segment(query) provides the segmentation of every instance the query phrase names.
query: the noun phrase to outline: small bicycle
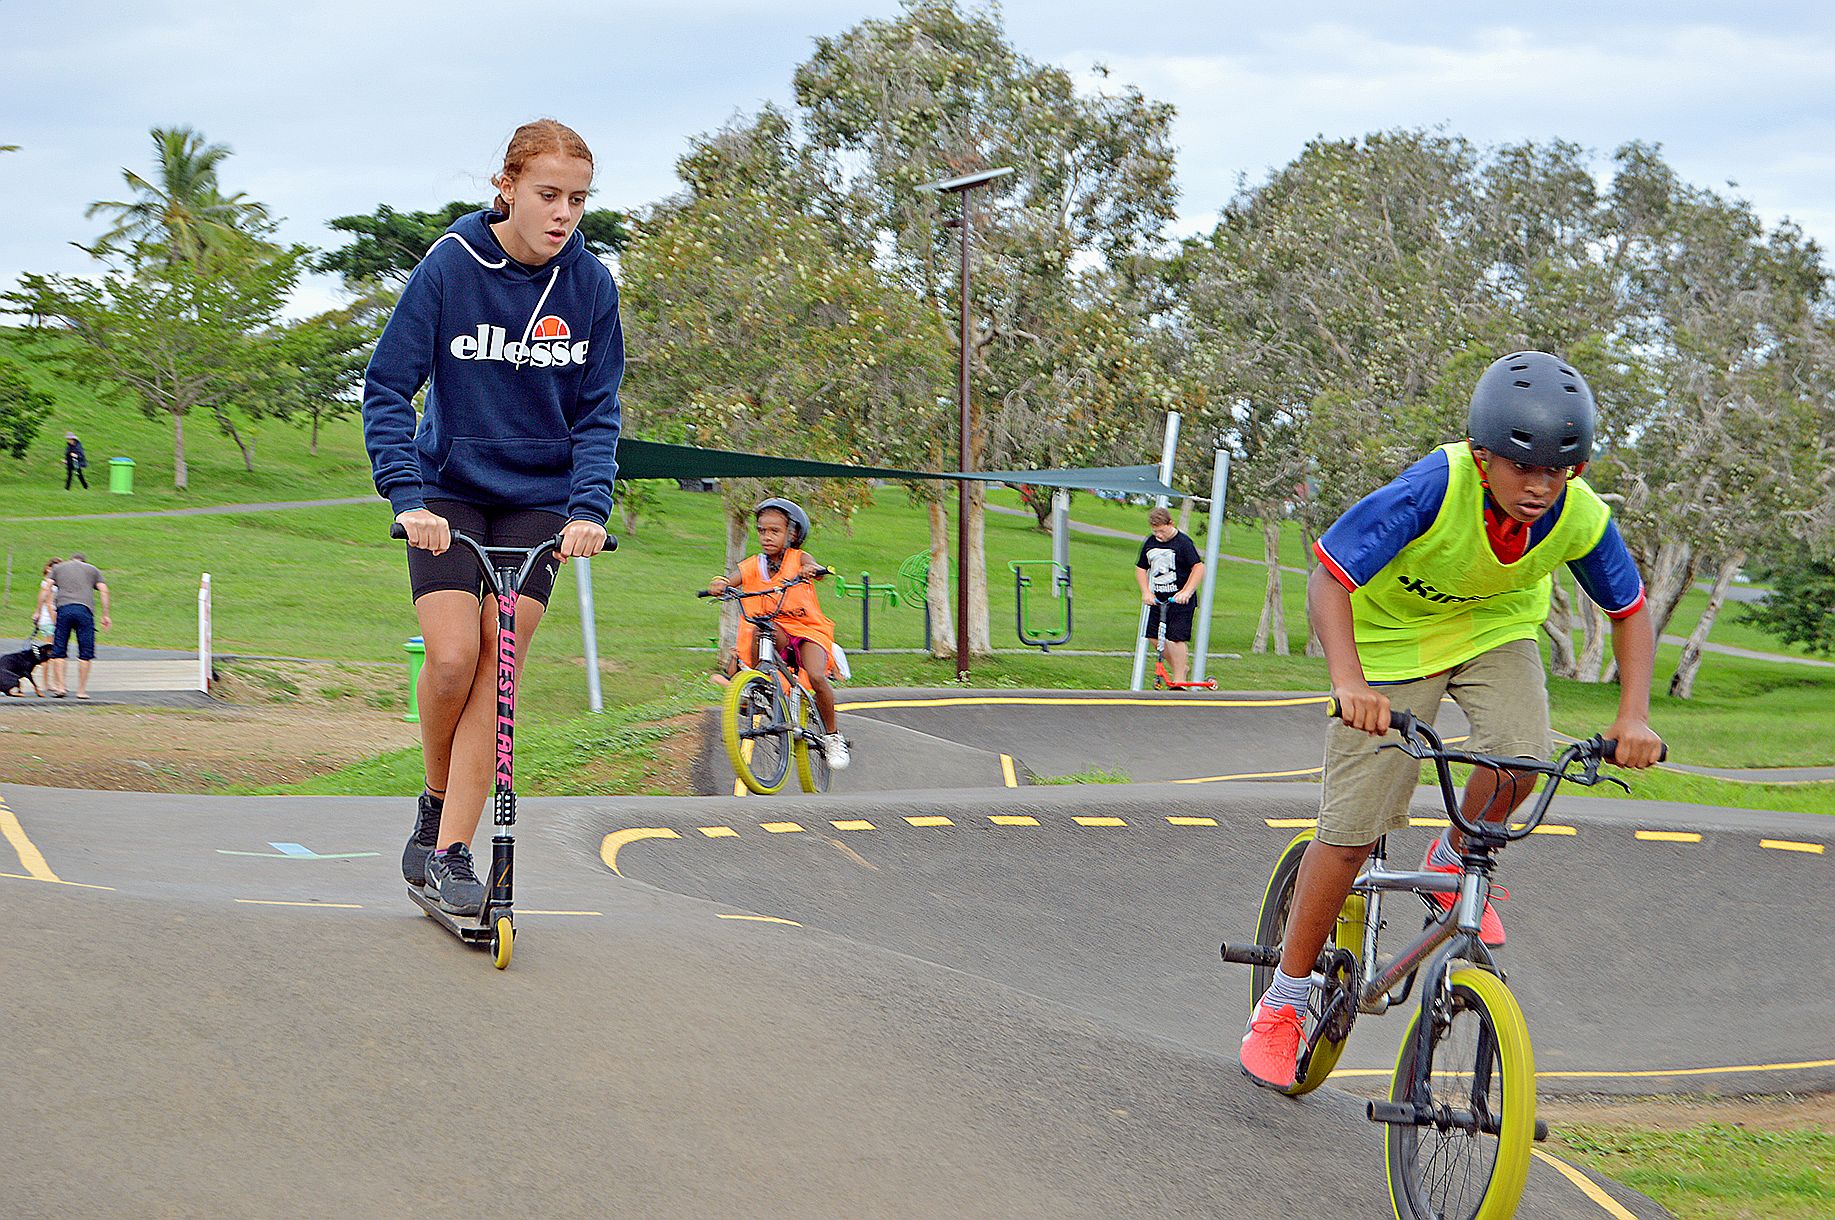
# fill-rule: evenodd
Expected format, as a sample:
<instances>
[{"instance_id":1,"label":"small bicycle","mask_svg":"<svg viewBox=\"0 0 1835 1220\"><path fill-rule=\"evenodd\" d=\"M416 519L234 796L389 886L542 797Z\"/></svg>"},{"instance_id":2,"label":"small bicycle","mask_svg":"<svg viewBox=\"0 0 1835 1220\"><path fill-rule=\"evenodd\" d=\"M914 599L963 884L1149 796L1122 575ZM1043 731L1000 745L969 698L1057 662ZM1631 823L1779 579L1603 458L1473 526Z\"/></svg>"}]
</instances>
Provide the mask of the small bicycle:
<instances>
[{"instance_id":1,"label":"small bicycle","mask_svg":"<svg viewBox=\"0 0 1835 1220\"><path fill-rule=\"evenodd\" d=\"M1404 740L1381 745L1433 763L1446 813L1466 836L1460 873L1389 870L1384 839L1380 839L1339 915L1334 935L1317 959L1304 1048L1289 1096L1299 1096L1318 1088L1333 1071L1358 1013L1377 1015L1407 1002L1418 975L1426 980L1399 1054L1387 1100L1368 1102L1367 1117L1384 1125L1390 1197L1398 1220L1466 1220L1512 1216L1525 1185L1532 1141L1546 1138L1547 1127L1535 1117L1535 1060L1524 1015L1478 929L1500 849L1539 828L1560 783L1628 785L1597 770L1616 754L1616 742L1596 736L1568 747L1552 763L1526 758L1502 758L1448 750L1429 724L1404 712L1391 712L1392 729ZM1221 945L1223 960L1252 966L1251 1004L1259 1003L1278 965L1302 856L1315 832L1309 828L1283 849L1264 894L1254 945ZM1449 767L1454 763L1544 775L1549 780L1522 821L1470 822L1461 811ZM1390 960L1377 956L1384 892L1413 892L1427 908L1424 930ZM1443 910L1433 894L1456 894L1454 905Z\"/></svg>"},{"instance_id":2,"label":"small bicycle","mask_svg":"<svg viewBox=\"0 0 1835 1220\"><path fill-rule=\"evenodd\" d=\"M803 792L826 793L832 773L821 747L821 724L813 709L813 698L797 679L795 662L781 659L776 650L774 626L788 589L829 574L826 568L814 568L767 590L747 594L734 586L719 594L699 590L695 596L740 603L742 616L756 628L758 657L754 666L738 670L730 679L722 710L722 731L727 754L737 776L748 790L759 795L772 795L782 790L793 760ZM777 600L769 609L749 614L743 606L747 599L773 597Z\"/></svg>"},{"instance_id":3,"label":"small bicycle","mask_svg":"<svg viewBox=\"0 0 1835 1220\"><path fill-rule=\"evenodd\" d=\"M1171 596L1158 596L1156 600L1159 606L1154 685L1156 689L1198 689L1217 690L1219 685L1215 677L1199 681L1174 682L1165 664L1166 633L1168 608L1172 603Z\"/></svg>"}]
</instances>

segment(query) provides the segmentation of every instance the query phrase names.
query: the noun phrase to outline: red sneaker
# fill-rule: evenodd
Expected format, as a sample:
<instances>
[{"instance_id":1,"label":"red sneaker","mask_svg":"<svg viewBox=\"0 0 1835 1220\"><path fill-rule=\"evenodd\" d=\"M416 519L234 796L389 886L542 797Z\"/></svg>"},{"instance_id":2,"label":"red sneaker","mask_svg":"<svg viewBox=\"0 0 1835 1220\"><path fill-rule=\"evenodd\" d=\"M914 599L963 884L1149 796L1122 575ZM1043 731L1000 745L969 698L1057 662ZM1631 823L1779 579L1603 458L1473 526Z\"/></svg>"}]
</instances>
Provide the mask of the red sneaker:
<instances>
[{"instance_id":1,"label":"red sneaker","mask_svg":"<svg viewBox=\"0 0 1835 1220\"><path fill-rule=\"evenodd\" d=\"M1500 901L1508 900L1508 893L1501 887L1493 885L1491 895L1487 897L1481 920L1480 938L1485 945L1493 947L1503 946L1507 934L1489 897L1494 896ZM1457 874L1462 871L1458 865L1449 866L1436 864L1432 860L1433 845L1430 844L1427 855L1423 863L1423 870L1452 874ZM1457 900L1457 895L1452 893L1436 893L1427 895L1444 910L1452 909Z\"/></svg>"},{"instance_id":2,"label":"red sneaker","mask_svg":"<svg viewBox=\"0 0 1835 1220\"><path fill-rule=\"evenodd\" d=\"M1304 1039L1303 1019L1292 1005L1284 1005L1276 1009L1258 1003L1241 1043L1240 1061L1243 1071L1253 1082L1267 1087L1284 1090L1293 1086L1297 1075L1297 1062Z\"/></svg>"}]
</instances>

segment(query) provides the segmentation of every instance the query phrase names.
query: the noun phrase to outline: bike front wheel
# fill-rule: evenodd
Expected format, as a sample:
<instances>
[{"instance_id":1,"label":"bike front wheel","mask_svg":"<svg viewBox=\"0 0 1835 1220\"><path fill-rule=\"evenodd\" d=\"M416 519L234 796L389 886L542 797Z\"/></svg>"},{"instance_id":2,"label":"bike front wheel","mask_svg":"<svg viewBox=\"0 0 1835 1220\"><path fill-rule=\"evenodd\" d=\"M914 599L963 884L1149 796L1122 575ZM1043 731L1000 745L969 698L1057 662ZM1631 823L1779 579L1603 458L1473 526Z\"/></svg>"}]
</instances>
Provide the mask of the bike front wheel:
<instances>
[{"instance_id":1,"label":"bike front wheel","mask_svg":"<svg viewBox=\"0 0 1835 1220\"><path fill-rule=\"evenodd\" d=\"M1502 979L1486 970L1467 966L1451 973L1447 1001L1423 1040L1419 1006L1405 1036L1392 1083L1391 1101L1415 1107L1416 1123L1389 1122L1385 1137L1390 1193L1397 1220L1500 1220L1514 1215L1526 1182L1535 1124L1535 1072L1532 1047L1522 1010ZM1428 1056L1424 1071L1416 1071L1421 1053Z\"/></svg>"},{"instance_id":2,"label":"bike front wheel","mask_svg":"<svg viewBox=\"0 0 1835 1220\"><path fill-rule=\"evenodd\" d=\"M1295 1083L1283 1092L1297 1098L1323 1085L1341 1057L1356 1011L1354 990L1357 979L1341 973L1321 987L1314 988L1307 1018L1308 1049L1304 1053ZM1280 855L1267 886L1257 924L1256 940L1259 945L1282 946L1293 909L1299 868L1315 832L1309 829L1296 836ZM1333 944L1355 956L1362 948L1365 902L1362 894L1349 895L1337 921ZM1251 1008L1258 1004L1273 979L1274 967L1255 966L1251 976Z\"/></svg>"},{"instance_id":3,"label":"bike front wheel","mask_svg":"<svg viewBox=\"0 0 1835 1220\"><path fill-rule=\"evenodd\" d=\"M722 726L727 755L737 777L748 790L759 795L775 794L783 787L791 761L791 729L787 717L787 702L776 679L756 670L741 670L730 681L723 706Z\"/></svg>"}]
</instances>

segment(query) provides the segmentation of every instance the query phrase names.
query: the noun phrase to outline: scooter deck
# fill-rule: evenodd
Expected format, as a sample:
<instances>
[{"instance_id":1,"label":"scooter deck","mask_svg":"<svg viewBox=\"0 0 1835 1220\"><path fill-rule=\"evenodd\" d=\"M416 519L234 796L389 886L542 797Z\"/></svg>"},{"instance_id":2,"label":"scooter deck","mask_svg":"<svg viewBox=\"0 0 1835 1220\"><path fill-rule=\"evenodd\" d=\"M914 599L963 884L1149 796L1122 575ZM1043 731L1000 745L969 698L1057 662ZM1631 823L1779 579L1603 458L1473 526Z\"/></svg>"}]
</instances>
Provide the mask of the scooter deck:
<instances>
[{"instance_id":1,"label":"scooter deck","mask_svg":"<svg viewBox=\"0 0 1835 1220\"><path fill-rule=\"evenodd\" d=\"M436 900L419 887L407 885L408 896L427 914L467 943L487 943L493 934L495 920L498 916L512 913L508 906L493 906L487 902L478 917L456 915L441 908Z\"/></svg>"}]
</instances>

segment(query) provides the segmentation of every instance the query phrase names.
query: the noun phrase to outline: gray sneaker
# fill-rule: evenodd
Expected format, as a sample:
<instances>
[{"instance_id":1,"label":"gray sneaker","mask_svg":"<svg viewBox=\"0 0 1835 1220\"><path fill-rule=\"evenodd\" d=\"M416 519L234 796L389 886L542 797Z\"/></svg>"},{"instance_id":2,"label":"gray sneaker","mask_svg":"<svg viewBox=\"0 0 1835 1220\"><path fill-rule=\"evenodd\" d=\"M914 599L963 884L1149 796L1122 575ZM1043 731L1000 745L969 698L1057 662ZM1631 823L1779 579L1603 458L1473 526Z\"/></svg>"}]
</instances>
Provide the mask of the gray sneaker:
<instances>
[{"instance_id":1,"label":"gray sneaker","mask_svg":"<svg viewBox=\"0 0 1835 1220\"><path fill-rule=\"evenodd\" d=\"M481 908L486 888L475 873L469 846L456 842L443 851L430 856L426 870L426 891L428 896L437 900L442 910L455 915L476 915Z\"/></svg>"},{"instance_id":2,"label":"gray sneaker","mask_svg":"<svg viewBox=\"0 0 1835 1220\"><path fill-rule=\"evenodd\" d=\"M426 885L427 861L435 847L444 801L424 789L417 801L417 822L403 851L402 862L403 875L408 884L418 887Z\"/></svg>"}]
</instances>

